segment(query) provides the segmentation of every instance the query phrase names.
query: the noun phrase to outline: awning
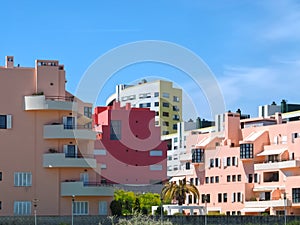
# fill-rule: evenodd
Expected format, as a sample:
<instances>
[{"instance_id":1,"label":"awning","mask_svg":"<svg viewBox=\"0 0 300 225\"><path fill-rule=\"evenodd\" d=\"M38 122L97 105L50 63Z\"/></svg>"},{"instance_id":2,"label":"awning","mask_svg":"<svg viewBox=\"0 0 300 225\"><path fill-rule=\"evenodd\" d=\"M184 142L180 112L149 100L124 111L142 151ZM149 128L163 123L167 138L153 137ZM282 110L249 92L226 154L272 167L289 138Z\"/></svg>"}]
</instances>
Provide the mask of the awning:
<instances>
[{"instance_id":1,"label":"awning","mask_svg":"<svg viewBox=\"0 0 300 225\"><path fill-rule=\"evenodd\" d=\"M247 208L244 208L240 211L243 212L249 213L254 212L265 212L266 209L268 209L268 207L251 207Z\"/></svg>"},{"instance_id":2,"label":"awning","mask_svg":"<svg viewBox=\"0 0 300 225\"><path fill-rule=\"evenodd\" d=\"M282 148L282 149L266 150L265 150L262 152L256 155L259 156L274 155L278 155L284 152L284 151L288 151L287 150L286 148Z\"/></svg>"},{"instance_id":3,"label":"awning","mask_svg":"<svg viewBox=\"0 0 300 225\"><path fill-rule=\"evenodd\" d=\"M209 136L203 139L194 146L196 147L205 147L216 138L216 136L212 137L214 136Z\"/></svg>"},{"instance_id":4,"label":"awning","mask_svg":"<svg viewBox=\"0 0 300 225\"><path fill-rule=\"evenodd\" d=\"M178 182L180 180L182 180L186 178L185 176L179 176L177 177L173 177L168 181L171 182L175 182L173 181Z\"/></svg>"},{"instance_id":5,"label":"awning","mask_svg":"<svg viewBox=\"0 0 300 225\"><path fill-rule=\"evenodd\" d=\"M262 131L257 131L253 132L245 138L242 142L253 142L264 133L267 131L263 130L260 130Z\"/></svg>"},{"instance_id":6,"label":"awning","mask_svg":"<svg viewBox=\"0 0 300 225\"><path fill-rule=\"evenodd\" d=\"M184 154L179 156L180 161L191 161L192 159L192 154L190 153L186 154Z\"/></svg>"}]
</instances>

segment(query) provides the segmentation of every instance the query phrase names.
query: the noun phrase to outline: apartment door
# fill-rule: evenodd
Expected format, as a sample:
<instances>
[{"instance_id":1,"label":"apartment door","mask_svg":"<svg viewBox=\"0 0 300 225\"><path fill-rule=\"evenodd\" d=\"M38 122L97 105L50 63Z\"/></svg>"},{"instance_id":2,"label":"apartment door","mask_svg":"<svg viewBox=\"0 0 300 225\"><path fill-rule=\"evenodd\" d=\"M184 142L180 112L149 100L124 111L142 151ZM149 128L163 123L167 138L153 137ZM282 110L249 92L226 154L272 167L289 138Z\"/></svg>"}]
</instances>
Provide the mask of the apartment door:
<instances>
[{"instance_id":1,"label":"apartment door","mask_svg":"<svg viewBox=\"0 0 300 225\"><path fill-rule=\"evenodd\" d=\"M77 156L77 146L75 145L64 145L64 152L66 157L71 158L76 158Z\"/></svg>"},{"instance_id":2,"label":"apartment door","mask_svg":"<svg viewBox=\"0 0 300 225\"><path fill-rule=\"evenodd\" d=\"M75 129L75 117L63 117L64 130L65 129Z\"/></svg>"},{"instance_id":3,"label":"apartment door","mask_svg":"<svg viewBox=\"0 0 300 225\"><path fill-rule=\"evenodd\" d=\"M85 173L80 173L80 181L84 181L82 182L85 184L89 182L89 175L86 171Z\"/></svg>"}]
</instances>

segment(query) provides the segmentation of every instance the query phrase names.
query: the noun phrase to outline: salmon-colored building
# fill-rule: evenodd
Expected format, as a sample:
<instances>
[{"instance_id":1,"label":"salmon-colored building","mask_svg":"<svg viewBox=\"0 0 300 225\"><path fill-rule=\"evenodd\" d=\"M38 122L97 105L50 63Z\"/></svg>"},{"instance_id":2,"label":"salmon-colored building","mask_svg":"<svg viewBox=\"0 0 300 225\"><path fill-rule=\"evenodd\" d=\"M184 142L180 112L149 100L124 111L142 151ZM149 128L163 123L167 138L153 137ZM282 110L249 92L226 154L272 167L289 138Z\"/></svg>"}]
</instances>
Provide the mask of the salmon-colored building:
<instances>
[{"instance_id":1,"label":"salmon-colored building","mask_svg":"<svg viewBox=\"0 0 300 225\"><path fill-rule=\"evenodd\" d=\"M277 112L274 116L265 118L261 117L257 118L240 120L240 114L231 112L216 116L216 125L213 131L209 132L202 132L201 129L192 131L187 137L187 154L180 159L194 166L186 168L186 174L191 174L189 168L193 169L192 175L186 175L187 180L194 184L198 187L200 194L200 203L191 195L186 199L186 204L199 204L207 208L208 213L235 215L255 215L264 213L272 215L283 215L285 212L290 215L300 215L300 120L283 122L282 118L287 116ZM182 179L182 177L174 177L173 180Z\"/></svg>"},{"instance_id":2,"label":"salmon-colored building","mask_svg":"<svg viewBox=\"0 0 300 225\"><path fill-rule=\"evenodd\" d=\"M109 205L113 197L113 188L100 184L100 167L93 156L94 144L96 133L90 129L91 125L92 105L81 101L69 93L65 89L66 80L64 66L55 60L36 60L34 68L14 66L14 57L8 55L5 66L0 67L0 88L1 92L0 99L0 188L0 215L32 215L35 211L39 215L71 215L73 207L73 215L105 215L109 213Z\"/></svg>"},{"instance_id":3,"label":"salmon-colored building","mask_svg":"<svg viewBox=\"0 0 300 225\"><path fill-rule=\"evenodd\" d=\"M94 115L94 128L98 133L98 139L95 143L95 155L97 162L101 164L102 172L102 183L110 183L132 185L142 185L157 184L166 180L167 176L166 160L167 152L167 141L161 141L160 134L160 127L155 127L155 111L152 111L148 108L131 108L130 103L123 107L121 107L119 102L114 102L112 106L102 107L96 107Z\"/></svg>"}]
</instances>

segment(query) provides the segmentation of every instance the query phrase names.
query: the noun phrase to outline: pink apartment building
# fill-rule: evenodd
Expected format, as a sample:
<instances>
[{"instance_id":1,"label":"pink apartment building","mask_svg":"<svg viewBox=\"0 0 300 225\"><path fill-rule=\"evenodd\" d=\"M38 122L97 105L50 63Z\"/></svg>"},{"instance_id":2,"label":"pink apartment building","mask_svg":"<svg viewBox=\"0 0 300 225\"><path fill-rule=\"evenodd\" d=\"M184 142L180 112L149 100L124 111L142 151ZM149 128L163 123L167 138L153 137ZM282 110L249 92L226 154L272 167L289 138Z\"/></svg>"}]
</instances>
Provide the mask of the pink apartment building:
<instances>
[{"instance_id":1,"label":"pink apartment building","mask_svg":"<svg viewBox=\"0 0 300 225\"><path fill-rule=\"evenodd\" d=\"M120 102L115 102L113 106L101 107L96 107L94 115L94 125L95 129L98 133L98 139L95 143L95 153L97 162L101 164L102 172L101 174L103 183L110 183L136 185L147 185L160 183L166 179L167 173L166 166L167 144L165 141L161 141L160 136L160 127L155 127L155 112L147 108L131 108L129 102L126 106L120 107Z\"/></svg>"},{"instance_id":2,"label":"pink apartment building","mask_svg":"<svg viewBox=\"0 0 300 225\"><path fill-rule=\"evenodd\" d=\"M36 210L38 215L71 215L72 211L76 215L105 215L109 213L109 205L113 197L113 188L106 186L100 185L100 174L101 170L93 155L94 145L96 138L96 133L90 129L91 125L92 105L84 103L66 91L65 86L66 80L64 66L53 60L36 60L34 68L14 66L14 57L8 56L4 67L0 67L0 88L1 92L0 101L0 141L1 145L0 160L0 215L32 215Z\"/></svg>"},{"instance_id":3,"label":"pink apartment building","mask_svg":"<svg viewBox=\"0 0 300 225\"><path fill-rule=\"evenodd\" d=\"M206 206L208 213L220 213L230 215L257 215L263 213L274 215L283 215L285 211L290 215L300 215L300 120L283 123L281 113L276 113L273 117L248 119L240 120L240 115L237 113L226 113L216 117L215 132L203 133L199 130L191 131L187 138L187 154L181 159L187 163L187 170L193 164L193 175L187 175L186 178L198 187L201 196L199 204L193 196L188 196L186 204Z\"/></svg>"}]
</instances>

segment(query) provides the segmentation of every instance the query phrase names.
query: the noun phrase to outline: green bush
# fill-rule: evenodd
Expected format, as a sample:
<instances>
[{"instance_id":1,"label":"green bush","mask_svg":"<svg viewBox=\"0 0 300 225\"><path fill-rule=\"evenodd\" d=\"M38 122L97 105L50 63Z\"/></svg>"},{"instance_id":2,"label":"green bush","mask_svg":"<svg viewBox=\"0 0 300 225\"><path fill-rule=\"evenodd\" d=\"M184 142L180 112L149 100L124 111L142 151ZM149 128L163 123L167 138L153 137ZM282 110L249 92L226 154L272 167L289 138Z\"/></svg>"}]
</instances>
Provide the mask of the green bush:
<instances>
[{"instance_id":1,"label":"green bush","mask_svg":"<svg viewBox=\"0 0 300 225\"><path fill-rule=\"evenodd\" d=\"M169 221L163 221L161 224L161 221L157 221L153 219L148 216L140 214L134 214L132 218L130 219L120 219L118 223L115 224L118 225L173 225L173 223Z\"/></svg>"}]
</instances>

